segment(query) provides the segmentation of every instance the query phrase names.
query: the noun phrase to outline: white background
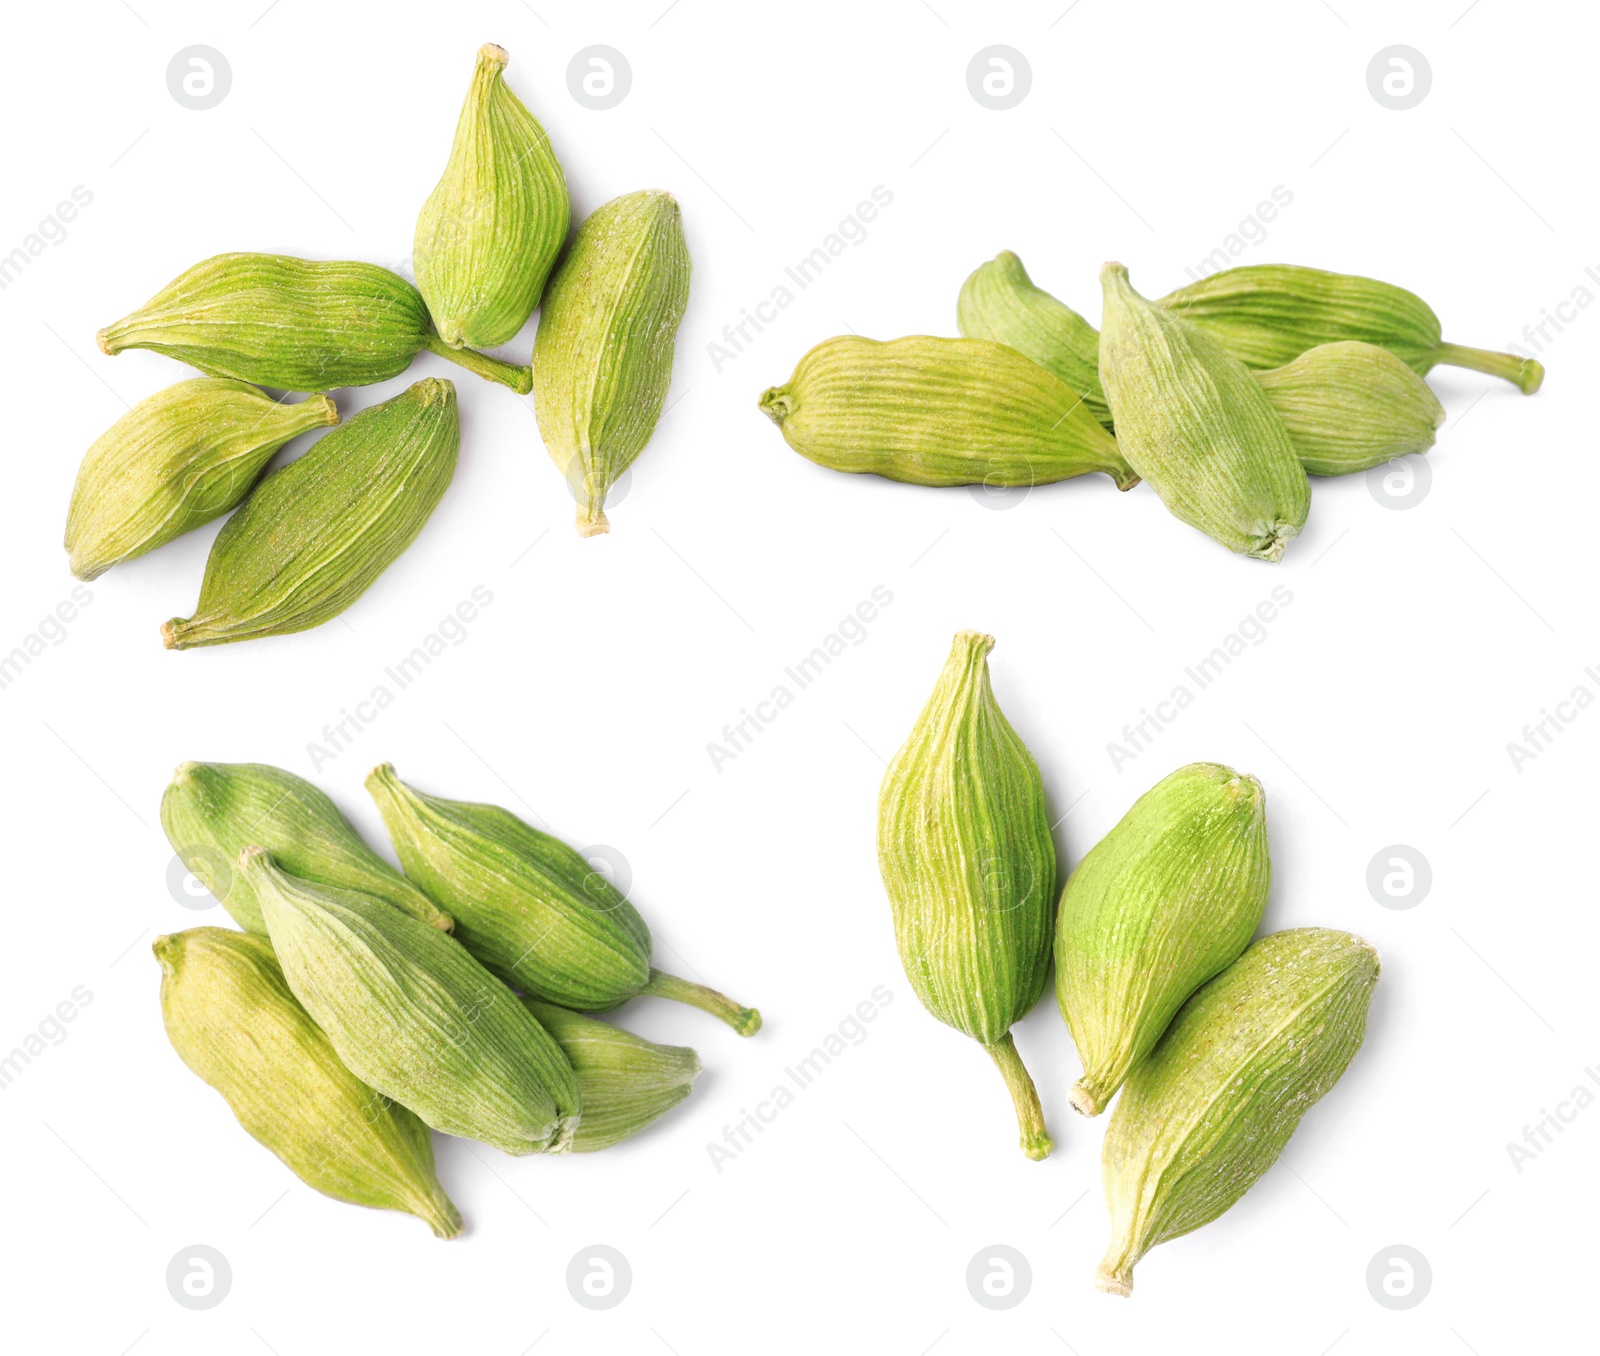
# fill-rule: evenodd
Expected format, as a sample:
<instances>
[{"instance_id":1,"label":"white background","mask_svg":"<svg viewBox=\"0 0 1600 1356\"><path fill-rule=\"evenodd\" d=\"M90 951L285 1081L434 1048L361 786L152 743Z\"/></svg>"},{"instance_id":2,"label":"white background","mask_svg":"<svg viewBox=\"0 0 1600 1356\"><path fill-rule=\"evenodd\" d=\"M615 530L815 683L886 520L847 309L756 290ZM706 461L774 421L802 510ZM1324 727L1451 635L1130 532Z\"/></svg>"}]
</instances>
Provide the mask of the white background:
<instances>
[{"instance_id":1,"label":"white background","mask_svg":"<svg viewBox=\"0 0 1600 1356\"><path fill-rule=\"evenodd\" d=\"M0 66L8 149L0 253L20 245L78 184L94 201L0 293L8 417L0 652L20 644L72 591L60 534L79 456L128 404L191 373L154 354L99 355L93 335L201 257L242 248L407 266L415 214L441 170L478 44L507 46L510 82L550 131L580 217L619 192L663 186L681 199L696 270L669 410L604 538L580 540L526 400L425 356L391 383L335 393L346 416L428 374L457 381L464 436L459 474L421 539L345 617L311 633L179 654L162 651L158 624L192 609L214 526L102 577L76 619L1 692L9 927L0 965L0 1050L19 1043L80 984L93 1000L0 1095L7 1346L61 1352L608 1351L1147 1352L1521 1352L1587 1339L1600 1109L1587 1108L1519 1173L1506 1148L1600 1066L1595 976L1593 706L1518 772L1506 745L1580 684L1600 694L1593 590L1595 308L1552 337L1541 395L1448 368L1432 380L1449 413L1420 505L1385 508L1363 477L1316 482L1310 522L1279 567L1231 555L1167 515L1148 487L1120 496L1103 476L1049 487L1000 512L970 496L829 474L790 452L755 400L829 334L951 333L961 280L1002 247L1017 250L1038 282L1097 319L1097 266L1117 257L1149 296L1169 290L1281 184L1294 198L1240 262L1296 261L1403 282L1434 304L1450 340L1501 348L1594 278L1594 13L1581 6L1458 1L1195 5L879 1L776 6L456 0L449 4L85 2L9 9ZM151 939L224 916L179 906L156 810L171 768L183 759L272 762L313 778L387 851L360 780L381 759L430 792L499 802L576 843L618 847L663 960L762 1008L768 1025L748 1042L691 1010L645 1001L620 1017L652 1037L697 1046L707 1068L694 1096L650 1134L605 1155L520 1159L440 1139L440 1174L471 1230L444 1245L415 1220L324 1200L253 1143L164 1041ZM1097 1179L1101 1128L1066 1109L1077 1061L1049 996L1017 1030L1058 1144L1044 1165L1021 1156L1004 1090L983 1052L921 1011L900 972L873 856L876 787L961 626L993 632L996 693L1044 768L1065 861L1073 864L1152 782L1191 759L1223 760L1263 779L1275 868L1266 927L1329 924L1370 937L1385 959L1366 1047L1261 1183L1223 1220L1150 1254L1128 1302L1091 1287L1107 1230ZM715 771L706 747L879 584L894 602L739 758ZM847 1053L719 1174L706 1149L879 984L894 998ZM1279 584L1294 595L1265 636L1120 771L1107 747ZM309 746L478 585L494 596L467 633L336 757L314 770ZM707 348L881 184L894 200L829 270L719 373ZM568 1294L568 1260L597 1242L620 1249L635 1278L624 1304L595 1314ZM167 1262L193 1243L220 1249L234 1271L226 1301L196 1314L168 1295ZM1001 1243L1030 1260L1032 1293L1007 1313L980 1308L964 1283L970 1258ZM626 54L634 85L618 108L593 112L567 92L567 62L596 42ZM1026 54L1033 88L1012 111L986 110L967 92L967 62L995 42ZM1395 42L1425 53L1434 83L1420 106L1396 113L1368 93L1367 62ZM1381 908L1365 886L1369 861L1398 842L1432 863L1432 892L1410 911ZM167 62L192 43L225 53L233 85L216 108L193 112L168 94ZM1368 1262L1395 1243L1421 1250L1434 1278L1420 1306L1394 1313L1368 1293ZM525 362L533 327L503 352Z\"/></svg>"}]
</instances>

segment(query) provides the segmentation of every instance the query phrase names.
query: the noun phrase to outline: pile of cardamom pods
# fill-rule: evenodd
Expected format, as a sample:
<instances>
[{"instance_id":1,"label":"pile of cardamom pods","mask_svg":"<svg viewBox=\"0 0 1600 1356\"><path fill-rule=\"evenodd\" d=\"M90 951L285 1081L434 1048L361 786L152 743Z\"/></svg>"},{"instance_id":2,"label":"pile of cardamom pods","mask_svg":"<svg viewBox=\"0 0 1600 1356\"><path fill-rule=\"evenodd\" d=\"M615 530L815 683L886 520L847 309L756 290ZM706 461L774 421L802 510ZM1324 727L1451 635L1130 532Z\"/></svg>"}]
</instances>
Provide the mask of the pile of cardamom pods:
<instances>
[{"instance_id":1,"label":"pile of cardamom pods","mask_svg":"<svg viewBox=\"0 0 1600 1356\"><path fill-rule=\"evenodd\" d=\"M758 402L796 452L827 468L931 486L1033 487L1099 470L1125 490L1145 479L1172 513L1235 552L1276 562L1307 521L1309 476L1349 475L1431 447L1446 414L1422 377L1442 363L1504 377L1529 395L1540 388L1545 370L1536 360L1442 342L1440 320L1420 296L1378 280L1289 265L1247 266L1221 271L1151 302L1134 290L1121 263L1103 266L1103 331L1032 283L1016 254L1005 251L969 275L958 300L959 339L916 336L881 342L848 335L825 340L803 356L787 384L766 389Z\"/></svg>"},{"instance_id":2,"label":"pile of cardamom pods","mask_svg":"<svg viewBox=\"0 0 1600 1356\"><path fill-rule=\"evenodd\" d=\"M1334 1085L1360 1047L1380 964L1374 947L1351 934L1324 928L1291 928L1251 941L1262 919L1271 877L1263 790L1257 779L1212 762L1182 767L1146 792L1068 876L1059 870L1039 767L995 700L987 665L993 637L962 631L912 732L889 766L880 793L877 848L901 960L914 991L931 1014L982 1044L996 1063L1013 1099L1025 1155L1042 1160L1052 1148L1035 1084L1018 1054L1010 1028L1038 1002L1053 957L1057 1000L1084 1067L1067 1100L1083 1116L1098 1116L1121 1090L1103 1144L1103 1178L1113 1237L1095 1280L1103 1291L1129 1295L1134 1265L1152 1246L1203 1226L1227 1210L1275 1161L1306 1111Z\"/></svg>"},{"instance_id":3,"label":"pile of cardamom pods","mask_svg":"<svg viewBox=\"0 0 1600 1356\"><path fill-rule=\"evenodd\" d=\"M760 1029L760 1015L715 991L653 968L651 931L626 897L576 850L500 808L431 797L402 782L386 763L367 778L404 873L368 848L330 799L307 781L272 766L187 763L179 767L160 804L162 825L178 856L244 930L203 927L161 937L152 946L162 969L161 999L167 1035L184 1063L223 1096L245 1129L309 1185L334 1199L417 1215L444 1239L462 1232L462 1218L437 1181L428 1127L518 1154L602 1150L636 1134L688 1095L701 1066L694 1049L659 1045L593 1016L645 994L675 1000L709 1011L744 1036Z\"/></svg>"},{"instance_id":4,"label":"pile of cardamom pods","mask_svg":"<svg viewBox=\"0 0 1600 1356\"><path fill-rule=\"evenodd\" d=\"M104 354L140 347L171 356L205 373L141 401L92 445L77 472L64 539L73 574L87 581L243 505L212 544L195 613L162 626L166 647L183 649L311 629L348 608L418 536L454 476L460 437L454 384L431 378L356 416L296 461L262 478L272 455L303 431L340 422L328 390L395 378L424 350L535 399L540 436L575 497L580 534L604 533L606 492L645 448L661 415L670 381L676 332L687 305L690 264L678 203L655 189L627 194L598 207L567 244L570 208L565 176L543 128L503 81L507 52L488 44L481 49L444 174L418 215L414 246L416 286L379 265L244 253L219 254L188 269L137 310L97 334ZM478 351L511 341L537 310L541 313L530 365L518 366ZM270 397L261 388L312 393L296 405Z\"/></svg>"}]
</instances>

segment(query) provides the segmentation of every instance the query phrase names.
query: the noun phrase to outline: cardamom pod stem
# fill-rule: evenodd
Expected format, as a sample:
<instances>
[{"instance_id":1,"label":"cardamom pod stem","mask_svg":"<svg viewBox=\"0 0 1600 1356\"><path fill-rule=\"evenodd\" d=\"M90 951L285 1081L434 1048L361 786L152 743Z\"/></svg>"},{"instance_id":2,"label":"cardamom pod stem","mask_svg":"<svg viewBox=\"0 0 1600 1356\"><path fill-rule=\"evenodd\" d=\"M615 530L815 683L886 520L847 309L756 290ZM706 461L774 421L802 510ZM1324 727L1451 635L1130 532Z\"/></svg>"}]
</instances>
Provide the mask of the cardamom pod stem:
<instances>
[{"instance_id":1,"label":"cardamom pod stem","mask_svg":"<svg viewBox=\"0 0 1600 1356\"><path fill-rule=\"evenodd\" d=\"M1048 370L1007 346L985 340L913 336L886 342L843 336L823 341L802 358L787 384L767 388L758 402L796 452L827 468L923 485L983 485L1027 488L1102 470L1123 490L1139 481L1116 442L1091 413L1082 396Z\"/></svg>"},{"instance_id":2,"label":"cardamom pod stem","mask_svg":"<svg viewBox=\"0 0 1600 1356\"><path fill-rule=\"evenodd\" d=\"M639 991L641 995L652 996L682 1003L699 1009L721 1020L741 1036L754 1035L762 1027L762 1017L756 1009L745 1007L710 988L652 968L647 984Z\"/></svg>"},{"instance_id":3,"label":"cardamom pod stem","mask_svg":"<svg viewBox=\"0 0 1600 1356\"><path fill-rule=\"evenodd\" d=\"M323 393L295 405L273 400L256 387L230 379L198 378L178 383L141 401L95 441L81 463L73 491L64 540L74 576L91 581L113 565L139 556L233 509L244 499L275 452L294 437L313 428L339 423L338 407Z\"/></svg>"},{"instance_id":4,"label":"cardamom pod stem","mask_svg":"<svg viewBox=\"0 0 1600 1356\"><path fill-rule=\"evenodd\" d=\"M577 525L580 535L591 536L610 530L603 506L608 490L645 449L661 416L671 378L676 333L687 305L691 266L678 203L669 193L651 190L627 194L601 206L585 221L551 281L542 309L533 355L535 410L542 439L577 500Z\"/></svg>"},{"instance_id":5,"label":"cardamom pod stem","mask_svg":"<svg viewBox=\"0 0 1600 1356\"><path fill-rule=\"evenodd\" d=\"M152 947L162 969L161 1002L166 1031L175 1050L192 1071L222 1095L244 1128L312 1188L339 1201L415 1214L446 1240L462 1233L462 1217L437 1180L429 1130L416 1115L366 1086L342 1063L328 1039L290 992L270 946L263 939L207 926L158 938Z\"/></svg>"},{"instance_id":6,"label":"cardamom pod stem","mask_svg":"<svg viewBox=\"0 0 1600 1356\"><path fill-rule=\"evenodd\" d=\"M566 1151L578 1124L580 1103L576 1079L560 1048L503 983L487 972L451 937L362 892L304 882L283 872L260 846L243 851L238 864L260 900L272 943L290 990L322 1029L345 1064L366 1083L410 1109L435 1129L483 1142L511 1154Z\"/></svg>"},{"instance_id":7,"label":"cardamom pod stem","mask_svg":"<svg viewBox=\"0 0 1600 1356\"><path fill-rule=\"evenodd\" d=\"M693 1049L657 1044L603 1021L525 997L521 1000L557 1042L574 1070L584 1111L572 1144L573 1153L603 1150L635 1135L688 1096L702 1065Z\"/></svg>"},{"instance_id":8,"label":"cardamom pod stem","mask_svg":"<svg viewBox=\"0 0 1600 1356\"><path fill-rule=\"evenodd\" d=\"M376 265L350 261L315 261L256 253L231 253L211 257L181 274L141 308L97 333L98 346L110 356L129 348L147 348L190 364L206 374L291 391L315 391L374 383L401 374L423 347L517 390L526 370L475 353L468 358L447 345L433 346L433 328L421 294L401 277Z\"/></svg>"},{"instance_id":9,"label":"cardamom pod stem","mask_svg":"<svg viewBox=\"0 0 1600 1356\"><path fill-rule=\"evenodd\" d=\"M443 344L453 349L494 347L512 340L533 313L568 231L569 203L565 178L543 127L508 88L502 75L509 58L504 49L487 43L478 52L475 72L461 111L446 169L418 216L414 244L416 279Z\"/></svg>"},{"instance_id":10,"label":"cardamom pod stem","mask_svg":"<svg viewBox=\"0 0 1600 1356\"><path fill-rule=\"evenodd\" d=\"M1181 1005L1202 984L1235 960L1248 944L1262 916L1271 881L1263 793L1258 780L1216 763L1194 763L1178 770L1147 791L1071 873L1060 901L1055 934L1056 997L1085 1069L1068 1099L1076 1111L1097 1116L1162 1034Z\"/></svg>"},{"instance_id":11,"label":"cardamom pod stem","mask_svg":"<svg viewBox=\"0 0 1600 1356\"><path fill-rule=\"evenodd\" d=\"M1056 878L1055 852L1039 768L993 697L987 661L995 639L976 632L957 632L941 676L909 737L890 763L880 790L878 832L879 870L890 902L900 960L918 998L934 1017L979 1042L992 1056L1012 1095L1025 1155L1037 1161L1052 1149L1034 1086L1017 1053L1009 1030L1040 997L1049 961L1051 914Z\"/></svg>"},{"instance_id":12,"label":"cardamom pod stem","mask_svg":"<svg viewBox=\"0 0 1600 1356\"><path fill-rule=\"evenodd\" d=\"M267 765L187 762L180 764L162 798L160 816L168 840L190 871L210 890L238 924L253 935L267 936L266 922L250 881L235 868L243 847L258 844L269 850L282 870L309 882L357 890L382 900L439 930L450 931L453 922L414 884L367 847L335 805L319 788L292 773Z\"/></svg>"},{"instance_id":13,"label":"cardamom pod stem","mask_svg":"<svg viewBox=\"0 0 1600 1356\"><path fill-rule=\"evenodd\" d=\"M1188 1001L1147 1059L1133 1071L1110 1123L1103 1143L1103 1177L1112 1226L1111 1243L1095 1277L1100 1290L1126 1296L1132 1289L1134 1266L1152 1247L1200 1227L1227 1211L1276 1160L1307 1110L1334 1086L1362 1044L1370 999L1381 968L1374 948L1356 936L1328 929L1306 928L1275 933L1260 940Z\"/></svg>"},{"instance_id":14,"label":"cardamom pod stem","mask_svg":"<svg viewBox=\"0 0 1600 1356\"><path fill-rule=\"evenodd\" d=\"M1361 341L1343 341L1313 347L1285 366L1254 374L1286 429L1304 468L1310 475L1333 476L1363 471L1410 453L1426 452L1433 444L1446 413L1424 380L1390 350Z\"/></svg>"},{"instance_id":15,"label":"cardamom pod stem","mask_svg":"<svg viewBox=\"0 0 1600 1356\"><path fill-rule=\"evenodd\" d=\"M1098 331L1081 315L1032 283L1018 255L1005 250L970 274L963 286L958 301L958 329L963 336L1006 344L1047 369L1082 397L1091 414L1109 431L1112 427L1111 415L1098 374Z\"/></svg>"},{"instance_id":16,"label":"cardamom pod stem","mask_svg":"<svg viewBox=\"0 0 1600 1356\"><path fill-rule=\"evenodd\" d=\"M608 1011L641 994L653 994L703 1008L746 1036L760 1028L760 1014L710 990L652 969L650 930L628 899L575 849L499 807L430 797L401 781L389 763L370 772L365 785L378 806L399 859L408 876L453 914L460 943L486 966L537 999L584 1012Z\"/></svg>"},{"instance_id":17,"label":"cardamom pod stem","mask_svg":"<svg viewBox=\"0 0 1600 1356\"><path fill-rule=\"evenodd\" d=\"M1124 455L1175 516L1237 552L1276 562L1307 519L1310 486L1283 423L1246 367L1205 331L1135 292L1123 265L1109 262L1101 271L1104 299L1099 369Z\"/></svg>"},{"instance_id":18,"label":"cardamom pod stem","mask_svg":"<svg viewBox=\"0 0 1600 1356\"><path fill-rule=\"evenodd\" d=\"M268 475L217 536L208 559L197 608L191 617L170 619L161 630L167 649L183 649L301 631L325 622L350 607L419 534L453 478L459 447L459 426L454 385L430 377L390 400L363 411L323 438L301 458Z\"/></svg>"},{"instance_id":19,"label":"cardamom pod stem","mask_svg":"<svg viewBox=\"0 0 1600 1356\"><path fill-rule=\"evenodd\" d=\"M1438 316L1419 296L1403 288L1369 278L1289 265L1251 265L1220 271L1168 294L1160 304L1180 312L1189 321L1205 329L1249 367L1267 369L1283 366L1318 344L1355 339L1389 348L1421 377L1442 362L1505 378L1530 395L1541 386L1545 370L1536 360L1443 343Z\"/></svg>"}]
</instances>

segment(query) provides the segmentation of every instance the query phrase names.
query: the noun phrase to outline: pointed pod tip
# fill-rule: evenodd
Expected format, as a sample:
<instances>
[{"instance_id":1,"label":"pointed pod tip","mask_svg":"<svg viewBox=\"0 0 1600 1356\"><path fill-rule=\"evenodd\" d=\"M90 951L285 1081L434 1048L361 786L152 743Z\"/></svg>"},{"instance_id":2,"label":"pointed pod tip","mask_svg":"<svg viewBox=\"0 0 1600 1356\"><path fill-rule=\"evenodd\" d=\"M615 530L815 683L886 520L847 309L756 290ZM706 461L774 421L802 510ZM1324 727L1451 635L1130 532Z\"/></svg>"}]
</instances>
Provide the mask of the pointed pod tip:
<instances>
[{"instance_id":1,"label":"pointed pod tip","mask_svg":"<svg viewBox=\"0 0 1600 1356\"><path fill-rule=\"evenodd\" d=\"M479 63L497 70L503 68L509 63L509 54L505 48L493 43L485 43L480 48L478 54Z\"/></svg>"},{"instance_id":2,"label":"pointed pod tip","mask_svg":"<svg viewBox=\"0 0 1600 1356\"><path fill-rule=\"evenodd\" d=\"M115 356L117 350L112 347L109 338L109 332L107 328L102 328L96 332L96 343L102 353L111 356Z\"/></svg>"},{"instance_id":3,"label":"pointed pod tip","mask_svg":"<svg viewBox=\"0 0 1600 1356\"><path fill-rule=\"evenodd\" d=\"M1127 267L1122 263L1115 261L1107 261L1102 266L1099 277L1103 285L1112 281L1119 281L1125 283L1129 282L1129 275Z\"/></svg>"},{"instance_id":4,"label":"pointed pod tip","mask_svg":"<svg viewBox=\"0 0 1600 1356\"><path fill-rule=\"evenodd\" d=\"M976 657L983 657L991 653L996 644L995 637L977 630L966 629L956 632L953 643L954 649L975 652Z\"/></svg>"},{"instance_id":5,"label":"pointed pod tip","mask_svg":"<svg viewBox=\"0 0 1600 1356\"><path fill-rule=\"evenodd\" d=\"M162 642L166 649L175 650L185 648L178 633L178 628L184 624L186 619L174 618L162 624L161 631Z\"/></svg>"}]
</instances>

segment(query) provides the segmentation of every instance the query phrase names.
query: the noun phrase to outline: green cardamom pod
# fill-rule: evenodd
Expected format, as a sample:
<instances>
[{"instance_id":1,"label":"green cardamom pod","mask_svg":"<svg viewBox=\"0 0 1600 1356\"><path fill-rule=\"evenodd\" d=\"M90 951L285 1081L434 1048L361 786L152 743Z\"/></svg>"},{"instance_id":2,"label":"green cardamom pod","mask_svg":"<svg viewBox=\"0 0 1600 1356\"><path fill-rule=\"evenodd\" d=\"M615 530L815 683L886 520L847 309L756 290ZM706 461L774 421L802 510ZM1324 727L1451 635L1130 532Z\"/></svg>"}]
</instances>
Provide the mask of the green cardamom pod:
<instances>
[{"instance_id":1,"label":"green cardamom pod","mask_svg":"<svg viewBox=\"0 0 1600 1356\"><path fill-rule=\"evenodd\" d=\"M1314 346L1287 365L1255 374L1285 427L1304 468L1310 475L1333 476L1363 471L1405 455L1429 450L1446 413L1425 381L1390 350L1362 341L1344 341Z\"/></svg>"},{"instance_id":2,"label":"green cardamom pod","mask_svg":"<svg viewBox=\"0 0 1600 1356\"><path fill-rule=\"evenodd\" d=\"M1084 1071L1068 1098L1075 1110L1089 1117L1100 1113L1192 993L1243 953L1261 920L1271 882L1263 789L1256 779L1216 763L1195 763L1175 771L1143 795L1071 873L1060 900L1055 934L1056 988L1059 1007L1074 1039Z\"/></svg>"},{"instance_id":3,"label":"green cardamom pod","mask_svg":"<svg viewBox=\"0 0 1600 1356\"><path fill-rule=\"evenodd\" d=\"M265 764L181 763L162 797L160 816L165 835L187 868L212 892L236 922L248 932L265 938L268 931L260 904L248 879L235 868L240 852L249 845L263 845L283 870L307 882L357 890L382 900L439 930L450 931L453 921L415 885L371 850L360 838L329 797L311 783L291 773Z\"/></svg>"},{"instance_id":4,"label":"green cardamom pod","mask_svg":"<svg viewBox=\"0 0 1600 1356\"><path fill-rule=\"evenodd\" d=\"M291 439L310 429L339 423L338 409L325 393L294 405L274 400L255 387L232 379L198 378L178 383L141 401L95 441L81 463L72 494L64 540L74 576L91 581L115 564L138 557L230 511L246 498L271 456Z\"/></svg>"},{"instance_id":5,"label":"green cardamom pod","mask_svg":"<svg viewBox=\"0 0 1600 1356\"><path fill-rule=\"evenodd\" d=\"M306 882L284 873L259 846L243 851L238 866L259 898L274 949L290 989L320 1027L350 1071L372 1087L410 1109L436 1130L477 1140L515 1155L568 1150L578 1123L580 1104L575 1076L557 1044L499 979L485 971L455 939L362 892Z\"/></svg>"},{"instance_id":6,"label":"green cardamom pod","mask_svg":"<svg viewBox=\"0 0 1600 1356\"><path fill-rule=\"evenodd\" d=\"M1334 1086L1362 1044L1370 999L1379 975L1379 958L1368 942L1344 932L1309 927L1275 933L1262 939L1190 999L1148 1058L1133 1071L1111 1120L1103 1144L1103 1177L1113 1236L1096 1278L1100 1290L1129 1295L1135 1265L1154 1245L1181 1236L1222 1215L1274 1163L1306 1111Z\"/></svg>"},{"instance_id":7,"label":"green cardamom pod","mask_svg":"<svg viewBox=\"0 0 1600 1356\"><path fill-rule=\"evenodd\" d=\"M691 266L678 203L669 193L651 190L627 194L602 205L581 226L544 299L533 354L533 387L538 428L547 450L576 497L579 534L589 536L610 530L602 507L609 489L644 450L661 416L671 378L676 333L687 304Z\"/></svg>"},{"instance_id":8,"label":"green cardamom pod","mask_svg":"<svg viewBox=\"0 0 1600 1356\"><path fill-rule=\"evenodd\" d=\"M898 952L908 980L929 1013L983 1045L998 1066L1013 1099L1024 1153L1031 1159L1045 1159L1052 1149L1035 1087L1016 1049L1010 1028L1033 1007L1042 992L1050 956L1051 911L1056 887L1056 857L1039 768L993 696L987 661L995 639L974 631L957 632L942 673L913 730L888 767L879 793L878 864L892 909Z\"/></svg>"},{"instance_id":9,"label":"green cardamom pod","mask_svg":"<svg viewBox=\"0 0 1600 1356\"><path fill-rule=\"evenodd\" d=\"M304 456L268 475L217 536L210 553L194 615L165 622L161 632L167 649L182 649L302 631L325 622L350 607L419 534L453 478L459 447L459 424L454 384L431 377L358 414L317 442Z\"/></svg>"},{"instance_id":10,"label":"green cardamom pod","mask_svg":"<svg viewBox=\"0 0 1600 1356\"><path fill-rule=\"evenodd\" d=\"M487 967L536 999L584 1012L608 1011L641 994L676 1000L712 1013L742 1035L753 1035L761 1026L761 1015L715 991L652 968L651 931L623 893L575 849L497 806L447 800L422 794L401 781L389 763L371 771L365 785L378 806L405 873L453 915L457 940Z\"/></svg>"},{"instance_id":11,"label":"green cardamom pod","mask_svg":"<svg viewBox=\"0 0 1600 1356\"><path fill-rule=\"evenodd\" d=\"M766 389L758 402L796 452L822 466L851 473L873 473L892 480L935 486L982 484L994 487L1032 487L1102 470L1125 490L1139 479L1080 395L1054 374L1010 347L984 340L912 336L886 342L842 335L822 342L803 356L787 384Z\"/></svg>"},{"instance_id":12,"label":"green cardamom pod","mask_svg":"<svg viewBox=\"0 0 1600 1356\"><path fill-rule=\"evenodd\" d=\"M1275 562L1304 525L1309 508L1310 486L1285 427L1250 371L1209 334L1163 306L1148 301L1132 288L1125 266L1111 262L1102 269L1103 327L1099 349L1100 375L1114 418L1118 441L1130 465L1152 486L1172 514L1236 552Z\"/></svg>"},{"instance_id":13,"label":"green cardamom pod","mask_svg":"<svg viewBox=\"0 0 1600 1356\"><path fill-rule=\"evenodd\" d=\"M1098 331L1076 311L1033 284L1017 254L1005 250L975 270L964 283L958 299L958 329L964 337L994 341L1014 349L1047 369L1082 397L1091 414L1109 431L1113 421L1098 374Z\"/></svg>"},{"instance_id":14,"label":"green cardamom pod","mask_svg":"<svg viewBox=\"0 0 1600 1356\"><path fill-rule=\"evenodd\" d=\"M462 1233L462 1218L437 1181L429 1130L417 1116L366 1086L342 1063L328 1039L290 992L270 946L258 937L205 926L156 939L153 949L162 969L161 1005L168 1038L184 1063L223 1097L244 1128L312 1188L339 1201L414 1214L446 1240Z\"/></svg>"},{"instance_id":15,"label":"green cardamom pod","mask_svg":"<svg viewBox=\"0 0 1600 1356\"><path fill-rule=\"evenodd\" d=\"M566 181L543 127L508 88L502 75L509 58L504 49L488 43L478 52L475 73L460 115L446 170L419 214L413 243L416 281L443 342L452 347L490 348L507 342L517 334L538 305L548 275L565 241L570 214Z\"/></svg>"},{"instance_id":16,"label":"green cardamom pod","mask_svg":"<svg viewBox=\"0 0 1600 1356\"><path fill-rule=\"evenodd\" d=\"M603 1150L635 1135L688 1096L702 1064L692 1048L661 1045L600 1020L526 997L522 1001L560 1046L576 1074L583 1114L571 1147L575 1153Z\"/></svg>"},{"instance_id":17,"label":"green cardamom pod","mask_svg":"<svg viewBox=\"0 0 1600 1356\"><path fill-rule=\"evenodd\" d=\"M399 375L423 349L525 394L532 384L528 369L446 344L435 331L421 293L403 278L378 266L362 262L316 261L256 253L232 253L213 256L181 274L141 308L98 332L99 347L110 356L130 348L148 349L178 359L208 374L291 391L317 391L375 383Z\"/></svg>"},{"instance_id":18,"label":"green cardamom pod","mask_svg":"<svg viewBox=\"0 0 1600 1356\"><path fill-rule=\"evenodd\" d=\"M1289 265L1251 265L1220 271L1168 294L1160 302L1206 330L1247 366L1268 370L1286 365L1312 346L1353 339L1389 348L1421 377L1438 364L1453 365L1504 378L1529 395L1540 389L1545 368L1534 359L1442 342L1440 319L1420 297L1405 289L1369 278Z\"/></svg>"}]
</instances>

